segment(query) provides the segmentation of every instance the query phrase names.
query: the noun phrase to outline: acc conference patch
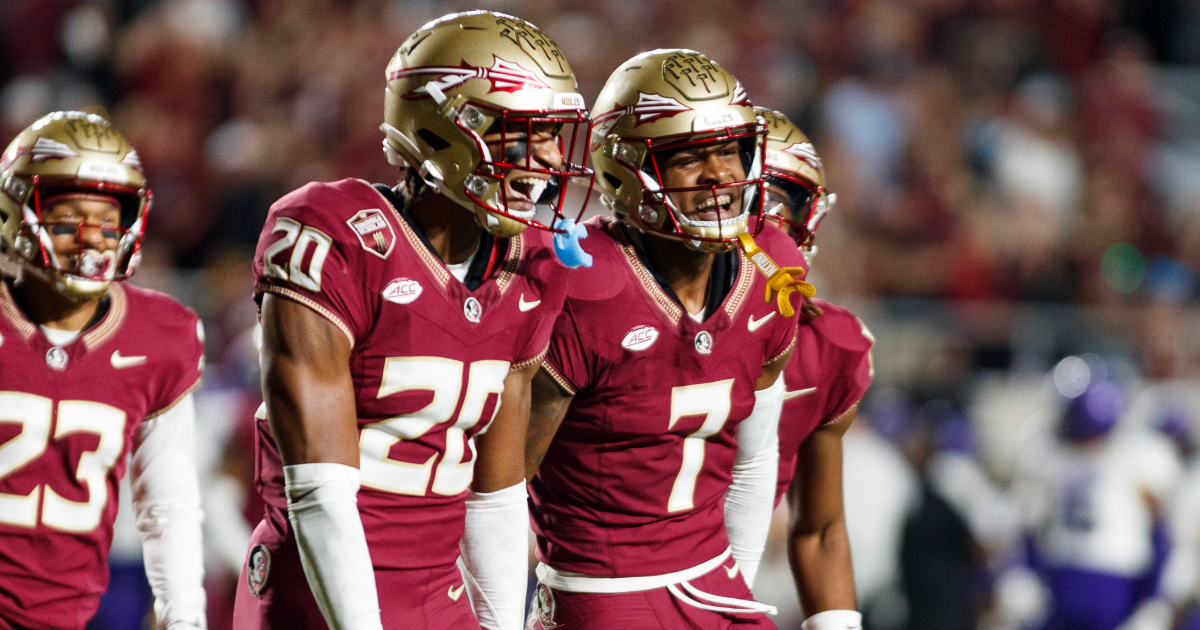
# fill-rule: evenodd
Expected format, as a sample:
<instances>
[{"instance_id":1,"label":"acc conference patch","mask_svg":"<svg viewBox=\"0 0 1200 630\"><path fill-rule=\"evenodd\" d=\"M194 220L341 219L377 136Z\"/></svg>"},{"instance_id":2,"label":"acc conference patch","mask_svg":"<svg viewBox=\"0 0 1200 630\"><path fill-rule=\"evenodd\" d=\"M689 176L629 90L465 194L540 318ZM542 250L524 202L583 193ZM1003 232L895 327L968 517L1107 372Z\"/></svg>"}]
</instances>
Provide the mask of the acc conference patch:
<instances>
[{"instance_id":1,"label":"acc conference patch","mask_svg":"<svg viewBox=\"0 0 1200 630\"><path fill-rule=\"evenodd\" d=\"M256 598L261 599L262 593L269 576L271 561L270 551L262 544L255 544L250 551L247 563L247 581L250 592Z\"/></svg>"}]
</instances>

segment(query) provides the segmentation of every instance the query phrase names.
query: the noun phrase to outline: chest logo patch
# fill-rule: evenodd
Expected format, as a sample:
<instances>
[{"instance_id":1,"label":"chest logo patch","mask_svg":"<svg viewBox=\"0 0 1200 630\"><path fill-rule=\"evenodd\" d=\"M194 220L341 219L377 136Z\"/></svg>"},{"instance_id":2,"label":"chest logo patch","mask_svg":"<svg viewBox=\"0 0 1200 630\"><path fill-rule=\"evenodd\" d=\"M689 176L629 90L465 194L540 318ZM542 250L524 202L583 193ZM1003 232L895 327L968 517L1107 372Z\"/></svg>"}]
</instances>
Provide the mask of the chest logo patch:
<instances>
[{"instance_id":1,"label":"chest logo patch","mask_svg":"<svg viewBox=\"0 0 1200 630\"><path fill-rule=\"evenodd\" d=\"M115 350L109 359L113 368L120 369L141 365L146 362L147 357L143 355L129 356L122 356L119 350Z\"/></svg>"},{"instance_id":2,"label":"chest logo patch","mask_svg":"<svg viewBox=\"0 0 1200 630\"><path fill-rule=\"evenodd\" d=\"M710 333L706 331L700 331L695 338L695 348L698 353L707 355L711 353L713 343L713 339Z\"/></svg>"},{"instance_id":3,"label":"chest logo patch","mask_svg":"<svg viewBox=\"0 0 1200 630\"><path fill-rule=\"evenodd\" d=\"M395 233L381 209L365 209L358 212L346 222L352 230L363 249L383 259L387 258L394 246L396 239Z\"/></svg>"},{"instance_id":4,"label":"chest logo patch","mask_svg":"<svg viewBox=\"0 0 1200 630\"><path fill-rule=\"evenodd\" d=\"M49 367L55 370L62 371L66 368L68 361L68 355L60 346L51 346L46 355L46 362Z\"/></svg>"},{"instance_id":5,"label":"chest logo patch","mask_svg":"<svg viewBox=\"0 0 1200 630\"><path fill-rule=\"evenodd\" d=\"M649 348L657 339L659 334L656 328L649 326L639 326L628 332L621 343L622 347L632 351L640 351Z\"/></svg>"},{"instance_id":6,"label":"chest logo patch","mask_svg":"<svg viewBox=\"0 0 1200 630\"><path fill-rule=\"evenodd\" d=\"M764 325L776 315L776 311L773 311L766 316L756 320L753 315L749 315L747 322L747 328L752 333L756 331Z\"/></svg>"},{"instance_id":7,"label":"chest logo patch","mask_svg":"<svg viewBox=\"0 0 1200 630\"><path fill-rule=\"evenodd\" d=\"M530 301L526 301L523 293L520 295L518 307L521 312L527 312L537 307L541 302L541 300Z\"/></svg>"},{"instance_id":8,"label":"chest logo patch","mask_svg":"<svg viewBox=\"0 0 1200 630\"><path fill-rule=\"evenodd\" d=\"M397 278L388 283L381 293L382 297L387 301L398 304L408 304L413 302L421 295L423 288L419 282L406 278Z\"/></svg>"},{"instance_id":9,"label":"chest logo patch","mask_svg":"<svg viewBox=\"0 0 1200 630\"><path fill-rule=\"evenodd\" d=\"M263 590L269 577L271 558L269 550L263 544L256 544L251 550L247 562L247 583L252 596L261 599Z\"/></svg>"},{"instance_id":10,"label":"chest logo patch","mask_svg":"<svg viewBox=\"0 0 1200 630\"><path fill-rule=\"evenodd\" d=\"M482 313L482 307L480 302L474 297L469 297L464 301L463 312L467 320L473 323L479 323Z\"/></svg>"}]
</instances>

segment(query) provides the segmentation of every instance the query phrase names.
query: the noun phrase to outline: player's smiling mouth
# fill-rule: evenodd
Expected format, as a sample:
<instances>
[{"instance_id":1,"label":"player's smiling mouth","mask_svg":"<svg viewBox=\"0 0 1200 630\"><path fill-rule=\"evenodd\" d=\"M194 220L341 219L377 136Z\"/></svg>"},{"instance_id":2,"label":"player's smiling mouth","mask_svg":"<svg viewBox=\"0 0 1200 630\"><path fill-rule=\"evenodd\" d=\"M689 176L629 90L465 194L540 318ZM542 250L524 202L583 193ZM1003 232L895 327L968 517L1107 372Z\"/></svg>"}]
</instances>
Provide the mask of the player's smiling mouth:
<instances>
[{"instance_id":1,"label":"player's smiling mouth","mask_svg":"<svg viewBox=\"0 0 1200 630\"><path fill-rule=\"evenodd\" d=\"M510 176L505 182L507 189L507 197L505 201L508 211L523 217L527 214L532 217L535 211L535 206L541 199L552 181L548 178L529 174Z\"/></svg>"},{"instance_id":2,"label":"player's smiling mouth","mask_svg":"<svg viewBox=\"0 0 1200 630\"><path fill-rule=\"evenodd\" d=\"M709 193L703 193L703 200L696 204L693 211L688 215L688 219L695 221L716 221L732 217L733 196L729 194L723 194L713 195Z\"/></svg>"}]
</instances>

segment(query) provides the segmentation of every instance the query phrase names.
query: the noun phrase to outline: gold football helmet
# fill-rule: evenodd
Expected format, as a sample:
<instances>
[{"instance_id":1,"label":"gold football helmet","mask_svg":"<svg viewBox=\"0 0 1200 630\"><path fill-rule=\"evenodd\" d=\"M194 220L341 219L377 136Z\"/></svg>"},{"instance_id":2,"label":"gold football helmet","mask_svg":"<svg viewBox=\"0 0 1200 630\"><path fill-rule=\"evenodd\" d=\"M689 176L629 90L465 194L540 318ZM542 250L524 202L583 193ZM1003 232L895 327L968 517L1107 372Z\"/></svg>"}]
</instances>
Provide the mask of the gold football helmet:
<instances>
[{"instance_id":1,"label":"gold football helmet","mask_svg":"<svg viewBox=\"0 0 1200 630\"><path fill-rule=\"evenodd\" d=\"M124 280L134 272L138 262L145 217L152 202L138 155L127 140L103 116L68 110L46 115L21 132L0 157L0 259L6 272L16 276L28 271L44 277L56 290L80 302L102 296L111 282ZM101 228L118 242L116 248L99 257L83 257L84 229L102 227L85 223L58 223L44 220L46 200L63 195L99 195L117 200L121 209L119 226ZM79 248L75 261L63 261L52 245L51 235L69 234L73 229Z\"/></svg>"},{"instance_id":2,"label":"gold football helmet","mask_svg":"<svg viewBox=\"0 0 1200 630\"><path fill-rule=\"evenodd\" d=\"M519 210L510 206L506 182L534 204L549 204L556 220L561 217L568 182L576 177L587 181L589 196L593 173L583 165L570 162L577 153L586 162L585 142L590 129L590 119L572 71L559 47L535 26L518 18L485 10L448 15L420 27L396 52L386 70L384 149L393 165L410 165L428 185L474 213L478 222L495 236L513 236L529 226L551 229L534 219L535 209ZM535 126L548 124L558 131L556 141L564 162L552 166L537 161L530 149ZM482 136L499 131L504 155L492 155ZM581 216L586 197L578 210Z\"/></svg>"},{"instance_id":3,"label":"gold football helmet","mask_svg":"<svg viewBox=\"0 0 1200 630\"><path fill-rule=\"evenodd\" d=\"M815 254L816 248L813 242L815 231L836 200L836 195L828 193L821 161L808 137L782 113L755 106L755 110L767 123L767 141L765 179L767 183L764 218L778 223L798 243L807 259Z\"/></svg>"},{"instance_id":4,"label":"gold football helmet","mask_svg":"<svg viewBox=\"0 0 1200 630\"><path fill-rule=\"evenodd\" d=\"M617 68L607 81L593 109L593 126L590 152L604 200L618 218L644 230L680 240L697 250L719 252L735 248L738 236L747 230L749 215L761 213L763 184L761 174L765 151L765 129L740 84L731 73L699 52L682 49L660 49L637 55ZM745 179L715 184L668 188L663 179L666 156L680 151L736 141ZM715 220L688 219L671 195L707 191L713 198L696 206L720 208ZM725 209L738 212L730 218L719 218Z\"/></svg>"}]
</instances>

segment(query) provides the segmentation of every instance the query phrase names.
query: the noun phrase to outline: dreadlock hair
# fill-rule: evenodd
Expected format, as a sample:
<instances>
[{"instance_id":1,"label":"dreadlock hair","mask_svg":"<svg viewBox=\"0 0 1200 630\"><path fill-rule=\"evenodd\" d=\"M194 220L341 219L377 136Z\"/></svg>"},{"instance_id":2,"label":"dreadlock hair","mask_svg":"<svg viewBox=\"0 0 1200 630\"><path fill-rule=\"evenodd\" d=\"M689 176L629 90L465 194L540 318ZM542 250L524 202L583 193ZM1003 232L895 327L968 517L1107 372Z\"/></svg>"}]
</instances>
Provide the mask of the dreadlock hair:
<instances>
[{"instance_id":1,"label":"dreadlock hair","mask_svg":"<svg viewBox=\"0 0 1200 630\"><path fill-rule=\"evenodd\" d=\"M430 189L429 185L421 176L417 169L410 168L406 168L404 172L404 177L400 183L396 185L393 189L397 197L401 202L406 210L421 200Z\"/></svg>"},{"instance_id":2,"label":"dreadlock hair","mask_svg":"<svg viewBox=\"0 0 1200 630\"><path fill-rule=\"evenodd\" d=\"M801 312L802 318L801 322L805 324L812 322L816 318L823 314L823 310L812 301L811 298L802 295L802 300Z\"/></svg>"}]
</instances>

